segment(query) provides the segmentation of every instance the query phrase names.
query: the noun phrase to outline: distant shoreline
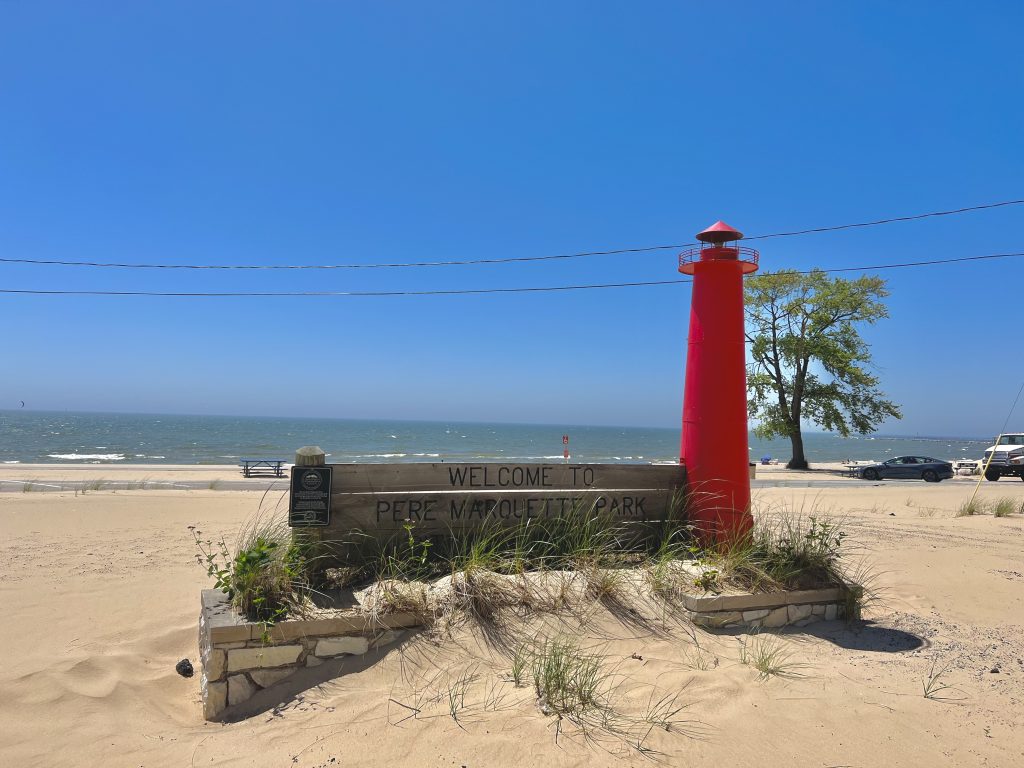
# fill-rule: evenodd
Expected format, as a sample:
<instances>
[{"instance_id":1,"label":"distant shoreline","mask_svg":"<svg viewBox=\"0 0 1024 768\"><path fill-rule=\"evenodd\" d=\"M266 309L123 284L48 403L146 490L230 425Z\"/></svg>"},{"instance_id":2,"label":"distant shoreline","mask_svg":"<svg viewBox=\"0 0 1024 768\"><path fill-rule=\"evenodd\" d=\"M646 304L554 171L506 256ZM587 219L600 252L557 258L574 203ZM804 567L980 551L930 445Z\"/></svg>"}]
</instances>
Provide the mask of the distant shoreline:
<instances>
[{"instance_id":1,"label":"distant shoreline","mask_svg":"<svg viewBox=\"0 0 1024 768\"><path fill-rule=\"evenodd\" d=\"M679 432L680 426L627 425L623 424L574 424L555 422L517 422L444 419L399 419L387 417L303 416L234 414L163 413L126 411L86 411L0 408L0 416L32 415L45 416L129 417L203 419L233 419L252 420L371 424L376 423L439 425L494 426L564 429L622 429ZM823 435L842 439L861 440L880 439L932 441L981 442L991 441L993 436L933 435L919 435L888 433L875 433L864 435L852 435L848 438L842 438L838 433L805 429L802 435ZM771 438L775 441L789 438ZM753 431L748 431L749 436L753 437Z\"/></svg>"}]
</instances>

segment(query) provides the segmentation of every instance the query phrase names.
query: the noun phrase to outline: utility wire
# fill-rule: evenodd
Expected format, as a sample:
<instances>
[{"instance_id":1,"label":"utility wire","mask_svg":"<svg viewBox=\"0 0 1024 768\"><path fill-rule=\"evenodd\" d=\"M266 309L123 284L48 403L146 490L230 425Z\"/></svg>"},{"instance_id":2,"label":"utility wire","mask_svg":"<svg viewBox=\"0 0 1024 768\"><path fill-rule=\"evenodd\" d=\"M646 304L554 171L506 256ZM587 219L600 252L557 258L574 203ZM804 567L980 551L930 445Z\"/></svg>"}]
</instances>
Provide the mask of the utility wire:
<instances>
[{"instance_id":1,"label":"utility wire","mask_svg":"<svg viewBox=\"0 0 1024 768\"><path fill-rule=\"evenodd\" d=\"M181 292L23 289L0 289L0 294L39 295L112 296L173 297L379 297L467 295L573 291L578 290L657 286L691 283L690 279L537 287L417 290L409 291L316 291L290 292ZM868 266L793 271L799 274L863 271L930 266L954 263L1007 258L1024 256L1024 252L1007 253ZM776 274L780 272L771 272L764 275Z\"/></svg>"},{"instance_id":2,"label":"utility wire","mask_svg":"<svg viewBox=\"0 0 1024 768\"><path fill-rule=\"evenodd\" d=\"M134 269L203 270L320 270L403 268L519 263L559 260L608 255L616 255L678 249L695 246L700 243L673 244L529 257L489 258L424 262L404 262L367 264L293 265L254 264L246 265L131 263L53 260L0 257L0 263ZM939 217L1023 204L1021 199L899 217L892 217L870 221L745 237L744 240L761 240L830 232Z\"/></svg>"}]
</instances>

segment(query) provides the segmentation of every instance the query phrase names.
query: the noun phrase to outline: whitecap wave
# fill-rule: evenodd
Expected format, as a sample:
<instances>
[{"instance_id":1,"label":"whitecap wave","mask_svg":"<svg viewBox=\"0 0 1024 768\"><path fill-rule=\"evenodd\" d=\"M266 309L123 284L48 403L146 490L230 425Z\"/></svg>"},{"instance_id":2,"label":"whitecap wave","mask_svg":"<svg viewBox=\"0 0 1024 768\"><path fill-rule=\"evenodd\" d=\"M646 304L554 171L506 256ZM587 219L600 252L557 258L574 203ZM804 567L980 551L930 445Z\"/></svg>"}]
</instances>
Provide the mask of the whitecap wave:
<instances>
[{"instance_id":1,"label":"whitecap wave","mask_svg":"<svg viewBox=\"0 0 1024 768\"><path fill-rule=\"evenodd\" d=\"M502 457L505 459L511 461L526 461L549 460L553 460L557 459L560 460L564 458L562 455L552 455L548 456L514 456Z\"/></svg>"},{"instance_id":2,"label":"whitecap wave","mask_svg":"<svg viewBox=\"0 0 1024 768\"><path fill-rule=\"evenodd\" d=\"M120 461L125 460L125 456L119 453L105 454L85 454L71 453L69 454L48 454L49 458L74 461L83 461L87 460L98 461Z\"/></svg>"}]
</instances>

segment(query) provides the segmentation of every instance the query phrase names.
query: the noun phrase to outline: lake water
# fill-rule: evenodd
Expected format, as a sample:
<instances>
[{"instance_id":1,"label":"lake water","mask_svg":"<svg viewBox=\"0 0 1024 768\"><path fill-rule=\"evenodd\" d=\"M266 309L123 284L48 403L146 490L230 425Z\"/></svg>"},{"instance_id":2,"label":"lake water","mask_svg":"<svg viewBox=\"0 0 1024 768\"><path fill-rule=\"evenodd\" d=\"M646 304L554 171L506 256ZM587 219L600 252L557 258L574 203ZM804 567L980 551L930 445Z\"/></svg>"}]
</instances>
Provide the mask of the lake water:
<instances>
[{"instance_id":1,"label":"lake water","mask_svg":"<svg viewBox=\"0 0 1024 768\"><path fill-rule=\"evenodd\" d=\"M573 462L615 463L678 461L679 429L558 425L529 425L443 422L81 413L17 411L0 411L0 463L233 464L241 457L273 457L291 461L298 447L317 444L327 452L329 462L468 461L553 461L563 458L563 435L567 434ZM880 460L907 453L944 459L979 458L991 440L974 438L883 436L848 438L822 433L805 433L805 451L809 461ZM749 444L752 461L768 455L785 462L791 455L789 440L762 441L750 435Z\"/></svg>"}]
</instances>

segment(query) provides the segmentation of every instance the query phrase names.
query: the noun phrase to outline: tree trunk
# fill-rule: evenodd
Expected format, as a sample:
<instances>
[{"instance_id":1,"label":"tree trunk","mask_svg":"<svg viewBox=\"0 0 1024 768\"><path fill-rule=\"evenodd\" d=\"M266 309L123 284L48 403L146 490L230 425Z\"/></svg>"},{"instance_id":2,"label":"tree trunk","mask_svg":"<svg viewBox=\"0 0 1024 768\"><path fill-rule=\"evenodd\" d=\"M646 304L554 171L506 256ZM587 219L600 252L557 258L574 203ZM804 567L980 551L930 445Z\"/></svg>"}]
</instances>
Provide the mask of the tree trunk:
<instances>
[{"instance_id":1,"label":"tree trunk","mask_svg":"<svg viewBox=\"0 0 1024 768\"><path fill-rule=\"evenodd\" d=\"M792 452L792 458L787 464L787 469L808 469L809 467L804 454L802 435L798 426L791 434Z\"/></svg>"}]
</instances>

